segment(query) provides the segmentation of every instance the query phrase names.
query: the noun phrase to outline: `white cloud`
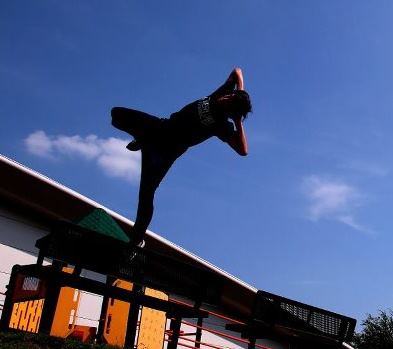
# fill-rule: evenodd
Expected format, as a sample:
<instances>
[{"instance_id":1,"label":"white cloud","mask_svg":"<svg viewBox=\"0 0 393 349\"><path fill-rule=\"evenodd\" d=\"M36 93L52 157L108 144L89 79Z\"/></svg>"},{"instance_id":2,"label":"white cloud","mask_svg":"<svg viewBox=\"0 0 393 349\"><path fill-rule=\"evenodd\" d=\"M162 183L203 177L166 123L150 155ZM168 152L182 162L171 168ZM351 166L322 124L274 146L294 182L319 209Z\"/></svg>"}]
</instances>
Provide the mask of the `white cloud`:
<instances>
[{"instance_id":1,"label":"white cloud","mask_svg":"<svg viewBox=\"0 0 393 349\"><path fill-rule=\"evenodd\" d=\"M27 148L32 154L43 157L49 157L51 156L52 148L52 143L50 139L46 136L45 132L41 131L36 131L28 136L24 141Z\"/></svg>"},{"instance_id":2,"label":"white cloud","mask_svg":"<svg viewBox=\"0 0 393 349\"><path fill-rule=\"evenodd\" d=\"M337 220L345 224L358 231L368 234L374 235L375 233L374 231L364 226L357 223L352 216L348 215L344 216L339 216L338 215Z\"/></svg>"},{"instance_id":3,"label":"white cloud","mask_svg":"<svg viewBox=\"0 0 393 349\"><path fill-rule=\"evenodd\" d=\"M52 142L53 146L57 151L71 156L75 155L79 155L88 159L93 159L98 157L102 151L101 146L102 142L98 137L94 135L90 135L84 138L80 137L79 135L73 136L65 136L61 135L54 138Z\"/></svg>"},{"instance_id":4,"label":"white cloud","mask_svg":"<svg viewBox=\"0 0 393 349\"><path fill-rule=\"evenodd\" d=\"M141 157L140 152L130 152L125 149L128 141L116 138L101 139L95 135L90 135L86 137L82 137L78 135L72 136L66 136L62 135L54 136L48 136L45 132L40 130L29 135L24 141L28 151L37 156L48 158L57 158L66 156L71 157L79 157L90 161L94 161L103 171L106 175L123 179L134 182L140 177L140 163Z\"/></svg>"},{"instance_id":5,"label":"white cloud","mask_svg":"<svg viewBox=\"0 0 393 349\"><path fill-rule=\"evenodd\" d=\"M140 161L141 159L140 152L130 152L125 148L129 141L127 141L116 138L110 138L102 142L102 152L97 158L97 163L104 171L108 176L123 178L131 180L139 179L140 173Z\"/></svg>"},{"instance_id":6,"label":"white cloud","mask_svg":"<svg viewBox=\"0 0 393 349\"><path fill-rule=\"evenodd\" d=\"M319 176L314 175L303 178L302 188L309 202L308 211L308 216L311 220L316 221L323 219L334 220L342 223L358 231L365 233L371 233L372 231L358 223L354 217L355 210L362 204L364 197L356 188L349 184L342 181L323 178Z\"/></svg>"}]
</instances>

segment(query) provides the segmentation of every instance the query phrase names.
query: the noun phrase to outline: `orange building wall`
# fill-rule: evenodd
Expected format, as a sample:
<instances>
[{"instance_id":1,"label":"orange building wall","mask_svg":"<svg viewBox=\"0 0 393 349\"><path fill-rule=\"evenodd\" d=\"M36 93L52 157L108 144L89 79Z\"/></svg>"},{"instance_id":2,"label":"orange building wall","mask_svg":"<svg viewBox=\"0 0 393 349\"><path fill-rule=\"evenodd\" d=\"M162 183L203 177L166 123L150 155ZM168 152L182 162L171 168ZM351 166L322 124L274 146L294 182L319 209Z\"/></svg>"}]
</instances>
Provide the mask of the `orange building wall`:
<instances>
[{"instance_id":1,"label":"orange building wall","mask_svg":"<svg viewBox=\"0 0 393 349\"><path fill-rule=\"evenodd\" d=\"M126 331L129 311L130 307L130 303L110 298L108 301L109 302L108 306L107 311L104 329L104 337L106 342L112 345L124 346L125 342ZM133 284L129 282L117 279L113 284L114 286L128 290L132 290Z\"/></svg>"},{"instance_id":2,"label":"orange building wall","mask_svg":"<svg viewBox=\"0 0 393 349\"><path fill-rule=\"evenodd\" d=\"M163 347L164 341L164 336L166 325L166 313L161 311L156 310L146 307L142 307L142 310L140 320L140 325L138 337L137 347L146 348L150 348L159 349ZM149 296L155 297L167 301L168 299L168 295L162 292L158 291L148 288L145 289L145 294Z\"/></svg>"}]
</instances>

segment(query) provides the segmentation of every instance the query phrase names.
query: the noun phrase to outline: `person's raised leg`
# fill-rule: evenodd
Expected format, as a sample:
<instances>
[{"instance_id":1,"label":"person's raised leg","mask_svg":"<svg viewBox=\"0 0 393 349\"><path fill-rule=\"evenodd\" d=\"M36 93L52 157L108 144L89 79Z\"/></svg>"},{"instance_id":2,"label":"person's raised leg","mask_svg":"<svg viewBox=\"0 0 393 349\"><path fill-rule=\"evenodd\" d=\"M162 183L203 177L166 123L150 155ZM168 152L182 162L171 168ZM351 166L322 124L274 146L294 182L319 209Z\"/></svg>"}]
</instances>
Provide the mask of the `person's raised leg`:
<instances>
[{"instance_id":1,"label":"person's raised leg","mask_svg":"<svg viewBox=\"0 0 393 349\"><path fill-rule=\"evenodd\" d=\"M115 107L111 109L112 124L113 126L123 131L128 133L132 136L137 140L148 136L149 132L154 132L155 128L156 129L160 119L154 116L137 110L121 107Z\"/></svg>"}]
</instances>

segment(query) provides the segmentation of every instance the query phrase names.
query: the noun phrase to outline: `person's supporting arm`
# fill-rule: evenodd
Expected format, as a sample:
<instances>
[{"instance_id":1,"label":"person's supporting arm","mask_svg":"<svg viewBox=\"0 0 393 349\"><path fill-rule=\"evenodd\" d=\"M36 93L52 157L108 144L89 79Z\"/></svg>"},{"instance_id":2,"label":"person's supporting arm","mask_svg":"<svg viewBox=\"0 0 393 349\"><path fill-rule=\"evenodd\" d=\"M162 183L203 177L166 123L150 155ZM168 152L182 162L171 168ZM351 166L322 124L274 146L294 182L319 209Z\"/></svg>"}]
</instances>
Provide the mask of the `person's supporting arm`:
<instances>
[{"instance_id":1,"label":"person's supporting arm","mask_svg":"<svg viewBox=\"0 0 393 349\"><path fill-rule=\"evenodd\" d=\"M228 140L228 143L231 147L233 149L240 155L245 157L248 153L248 147L247 140L241 117L234 119L236 130L232 137Z\"/></svg>"},{"instance_id":2,"label":"person's supporting arm","mask_svg":"<svg viewBox=\"0 0 393 349\"><path fill-rule=\"evenodd\" d=\"M243 79L242 70L241 69L237 67L237 68L233 69L224 84L220 86L217 90L212 93L211 96L220 96L232 93L235 88L239 90L244 90L244 83Z\"/></svg>"}]
</instances>

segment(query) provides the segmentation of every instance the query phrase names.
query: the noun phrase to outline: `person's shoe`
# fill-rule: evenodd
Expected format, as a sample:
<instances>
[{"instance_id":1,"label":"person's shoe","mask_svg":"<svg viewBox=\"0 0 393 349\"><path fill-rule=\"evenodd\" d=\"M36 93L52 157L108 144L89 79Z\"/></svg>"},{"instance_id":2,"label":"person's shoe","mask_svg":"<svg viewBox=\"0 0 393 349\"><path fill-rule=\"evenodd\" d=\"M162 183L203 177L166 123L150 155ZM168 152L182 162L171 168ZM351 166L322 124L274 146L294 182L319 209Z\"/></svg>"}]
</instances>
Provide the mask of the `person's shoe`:
<instances>
[{"instance_id":1,"label":"person's shoe","mask_svg":"<svg viewBox=\"0 0 393 349\"><path fill-rule=\"evenodd\" d=\"M142 248L145 246L145 240L140 238L132 238L131 236L129 243L129 245L137 247Z\"/></svg>"},{"instance_id":2,"label":"person's shoe","mask_svg":"<svg viewBox=\"0 0 393 349\"><path fill-rule=\"evenodd\" d=\"M140 248L144 248L145 244L145 240L142 240L137 243L136 243L133 241L129 243L133 245L131 246L134 246ZM129 255L129 260L130 262L134 261L134 260L137 255L137 251L133 250L135 251L133 252Z\"/></svg>"},{"instance_id":3,"label":"person's shoe","mask_svg":"<svg viewBox=\"0 0 393 349\"><path fill-rule=\"evenodd\" d=\"M144 248L145 244L145 240L141 240L140 242L135 245L136 246L140 248Z\"/></svg>"},{"instance_id":4,"label":"person's shoe","mask_svg":"<svg viewBox=\"0 0 393 349\"><path fill-rule=\"evenodd\" d=\"M128 150L133 151L137 151L141 150L141 146L139 142L136 140L134 140L130 142L126 147Z\"/></svg>"}]
</instances>

